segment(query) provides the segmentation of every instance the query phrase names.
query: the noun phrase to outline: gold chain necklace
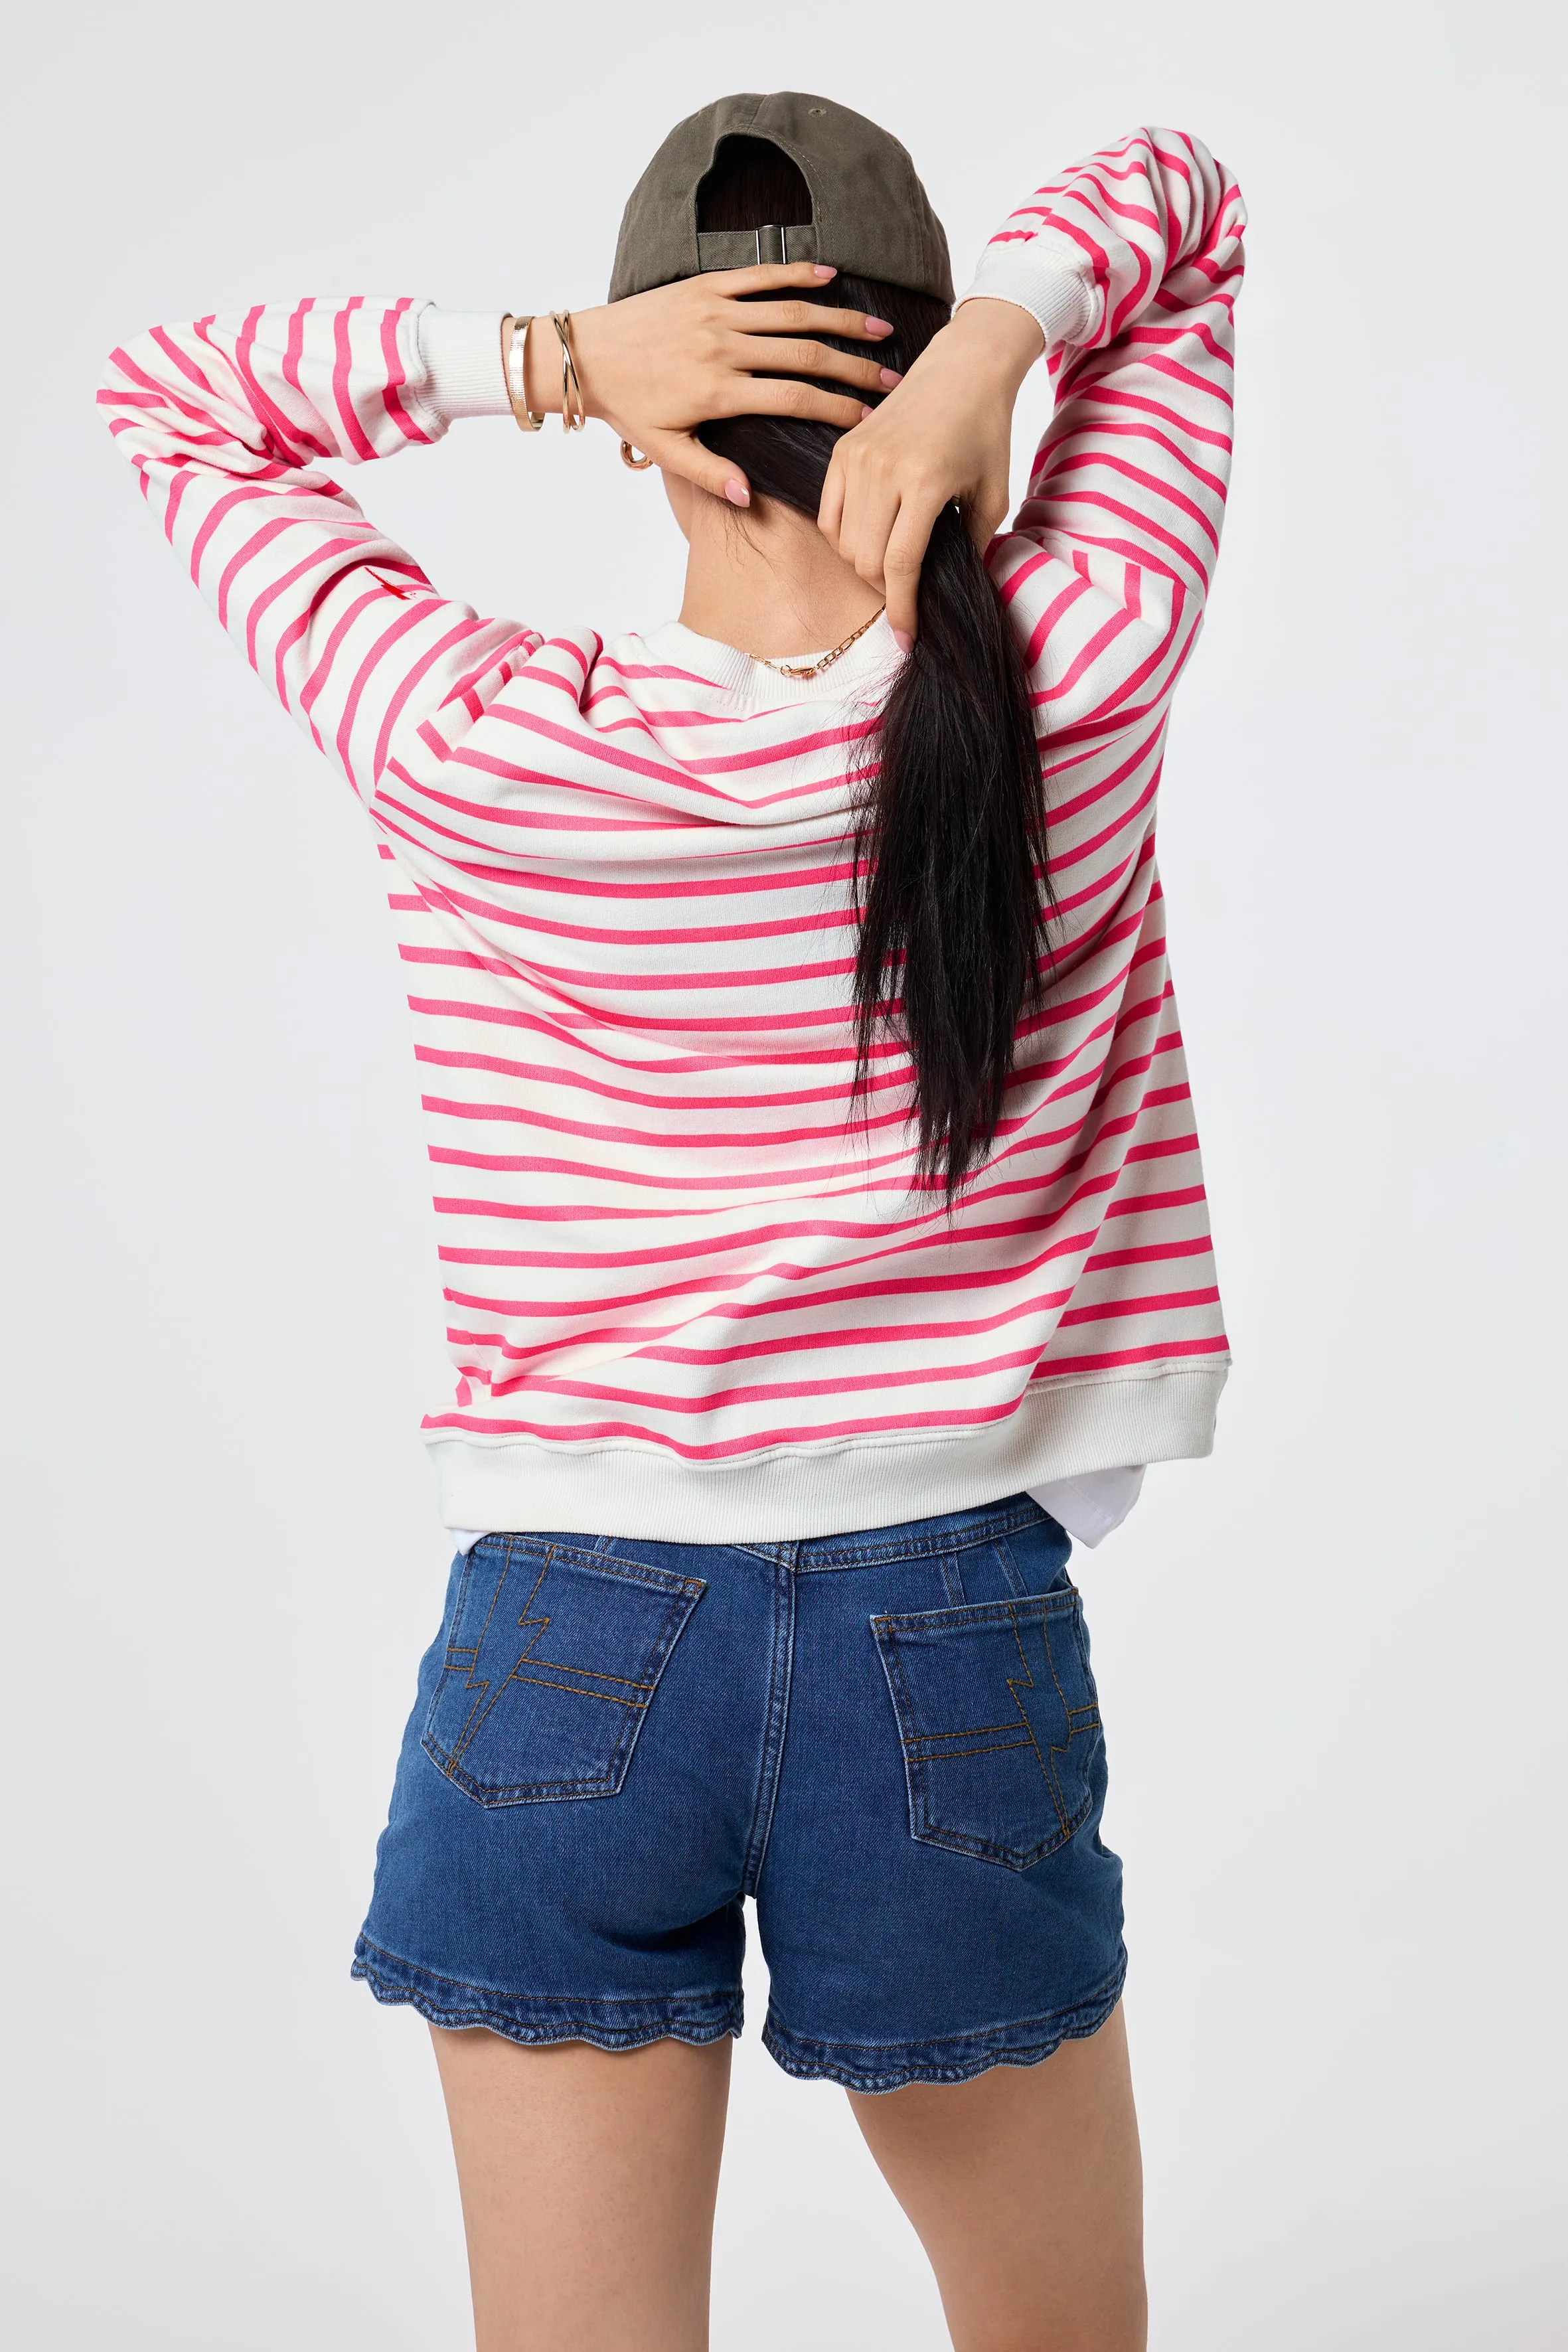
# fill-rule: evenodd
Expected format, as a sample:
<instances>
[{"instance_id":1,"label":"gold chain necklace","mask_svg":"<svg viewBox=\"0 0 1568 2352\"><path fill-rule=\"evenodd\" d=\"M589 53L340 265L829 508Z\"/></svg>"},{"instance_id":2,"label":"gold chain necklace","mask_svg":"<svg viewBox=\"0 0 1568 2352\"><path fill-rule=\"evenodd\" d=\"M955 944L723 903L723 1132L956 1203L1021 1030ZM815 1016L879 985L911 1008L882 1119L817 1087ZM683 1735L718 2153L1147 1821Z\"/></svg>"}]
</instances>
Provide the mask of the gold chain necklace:
<instances>
[{"instance_id":1,"label":"gold chain necklace","mask_svg":"<svg viewBox=\"0 0 1568 2352\"><path fill-rule=\"evenodd\" d=\"M753 660L785 677L802 680L813 678L839 659L881 616L885 605L856 628L836 647L811 664L793 666L763 656L752 656Z\"/></svg>"}]
</instances>

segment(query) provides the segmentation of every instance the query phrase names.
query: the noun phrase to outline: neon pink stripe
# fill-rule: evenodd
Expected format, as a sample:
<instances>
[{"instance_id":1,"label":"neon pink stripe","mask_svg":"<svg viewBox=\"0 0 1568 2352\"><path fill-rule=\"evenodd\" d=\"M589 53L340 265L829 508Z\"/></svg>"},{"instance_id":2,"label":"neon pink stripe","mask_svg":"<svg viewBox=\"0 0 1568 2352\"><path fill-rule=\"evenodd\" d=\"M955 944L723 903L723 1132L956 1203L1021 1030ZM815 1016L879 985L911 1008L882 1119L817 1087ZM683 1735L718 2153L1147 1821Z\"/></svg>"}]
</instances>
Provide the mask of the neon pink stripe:
<instances>
[{"instance_id":1,"label":"neon pink stripe","mask_svg":"<svg viewBox=\"0 0 1568 2352\"><path fill-rule=\"evenodd\" d=\"M537 814L496 808L489 812L483 821L491 824L516 824L520 831L547 835L558 834L609 835L690 833L689 820L616 820L597 816ZM469 836L384 798L384 805L396 808L425 834L470 848L488 846L494 854L502 845L479 845ZM388 757L385 772L405 785L412 783L410 774L395 757ZM422 797L439 803L446 795L426 791ZM469 754L468 763L481 767L485 764ZM505 776L502 782L516 782L515 776ZM539 855L550 855L548 845Z\"/></svg>"},{"instance_id":2,"label":"neon pink stripe","mask_svg":"<svg viewBox=\"0 0 1568 2352\"><path fill-rule=\"evenodd\" d=\"M507 683L515 673L510 665L510 656L519 646L526 648L526 658L538 650L542 642L534 632L517 630L510 633L500 645L492 649L482 663L464 673L442 698L441 708L456 700L479 703L476 689L489 673L496 672L498 685Z\"/></svg>"},{"instance_id":3,"label":"neon pink stripe","mask_svg":"<svg viewBox=\"0 0 1568 2352\"><path fill-rule=\"evenodd\" d=\"M1068 1308L1059 1317L1061 1327L1113 1319L1133 1315L1151 1315L1218 1303L1218 1289L1211 1286L1175 1293L1106 1300Z\"/></svg>"},{"instance_id":4,"label":"neon pink stripe","mask_svg":"<svg viewBox=\"0 0 1568 2352\"><path fill-rule=\"evenodd\" d=\"M1126 1265L1161 1262L1178 1257L1212 1255L1212 1242L1205 1234L1183 1239L1148 1243L1135 1248L1121 1250L1096 1250L1085 1259L1086 1272L1107 1271Z\"/></svg>"},{"instance_id":5,"label":"neon pink stripe","mask_svg":"<svg viewBox=\"0 0 1568 2352\"><path fill-rule=\"evenodd\" d=\"M1016 1265L999 1268L971 1266L957 1274L923 1269L918 1274L849 1284L823 1285L820 1268L781 1260L766 1268L768 1280L793 1284L800 1295L742 1302L719 1296L704 1310L705 1319L740 1322L901 1297L923 1297L1020 1285L1050 1263L1082 1255L1091 1235L1076 1232L1037 1252ZM679 1282L594 1299L594 1312L623 1312L665 1301L723 1292L723 1275L689 1275ZM531 1297L525 1301L485 1299L447 1288L447 1302L507 1317L578 1318L585 1311L583 1300ZM860 1255L854 1263L875 1263L879 1253ZM573 1344L581 1344L583 1333L574 1330Z\"/></svg>"},{"instance_id":6,"label":"neon pink stripe","mask_svg":"<svg viewBox=\"0 0 1568 2352\"><path fill-rule=\"evenodd\" d=\"M337 618L329 634L302 691L299 709L308 719L330 680L339 649L359 618L386 594L376 583L361 589ZM343 572L331 586L348 583L349 574Z\"/></svg>"},{"instance_id":7,"label":"neon pink stripe","mask_svg":"<svg viewBox=\"0 0 1568 2352\"><path fill-rule=\"evenodd\" d=\"M425 1431L463 1430L490 1435L517 1435L605 1443L633 1438L654 1444L679 1459L694 1463L729 1460L772 1446L900 1432L978 1428L1005 1418L1015 1409L1016 1400L1010 1398L989 1406L946 1408L928 1413L904 1412L816 1424L774 1426L730 1440L707 1444L683 1443L646 1423L600 1419L585 1423L547 1423L499 1415L479 1416L459 1412L426 1415L421 1425Z\"/></svg>"},{"instance_id":8,"label":"neon pink stripe","mask_svg":"<svg viewBox=\"0 0 1568 2352\"><path fill-rule=\"evenodd\" d=\"M574 730L545 719L542 714L519 706L501 705L494 715L556 746L567 747L579 755L594 757L615 771L658 782L725 806L734 806L733 797L707 783L698 772L699 766L710 771L722 764L717 761L691 762L678 770L607 743L597 731ZM780 802L820 795L826 787L822 779L801 783L794 782L775 793L744 803L747 811L757 811ZM853 730L838 730L837 740L847 740Z\"/></svg>"},{"instance_id":9,"label":"neon pink stripe","mask_svg":"<svg viewBox=\"0 0 1568 2352\"><path fill-rule=\"evenodd\" d=\"M410 604L397 601L395 615L363 659L349 685L333 745L345 772L351 768L348 746L355 716L367 684L395 647L413 630L426 625L432 609L422 601Z\"/></svg>"},{"instance_id":10,"label":"neon pink stripe","mask_svg":"<svg viewBox=\"0 0 1568 2352\"><path fill-rule=\"evenodd\" d=\"M714 1097L705 1095L679 1095L624 1087L561 1066L514 1060L489 1055L447 1050L421 1043L416 1045L416 1058L420 1064L522 1080L533 1087L545 1085L586 1090L597 1097L657 1109L668 1115L714 1108ZM797 1111L816 1103L844 1103L845 1091L842 1080L831 1085L726 1095L724 1099L733 1108L758 1111L784 1108ZM729 1063L704 1056L702 1067L728 1069ZM873 1088L903 1081L875 1075L871 1082ZM670 1066L661 1063L651 1066L662 1071Z\"/></svg>"},{"instance_id":11,"label":"neon pink stripe","mask_svg":"<svg viewBox=\"0 0 1568 2352\"><path fill-rule=\"evenodd\" d=\"M625 925L569 924L543 918L532 907L509 907L497 898L480 898L469 893L452 888L441 894L441 904L450 910L549 938L603 943L624 951L632 943L639 951L658 946L695 947L742 941L759 941L842 930L852 926L855 919L849 904L816 912L745 924L631 928Z\"/></svg>"},{"instance_id":12,"label":"neon pink stripe","mask_svg":"<svg viewBox=\"0 0 1568 2352\"><path fill-rule=\"evenodd\" d=\"M1037 1355L1033 1348L1009 1350L973 1362L891 1370L864 1374L850 1373L837 1366L820 1380L758 1381L691 1396L674 1390L638 1389L610 1382L533 1373L530 1391L538 1399L555 1397L602 1404L639 1406L645 1411L684 1417L749 1405L768 1405L808 1399L973 1381L1035 1366Z\"/></svg>"},{"instance_id":13,"label":"neon pink stripe","mask_svg":"<svg viewBox=\"0 0 1568 2352\"><path fill-rule=\"evenodd\" d=\"M143 412L149 424L159 417L168 431L175 421L182 418L197 429L195 436L198 446L222 446L229 438L216 423L205 433L198 429L209 423L208 412L178 394L137 362L123 349L117 349L111 356L111 364L148 396L142 401L126 394L121 385L104 386L99 396L103 404Z\"/></svg>"},{"instance_id":14,"label":"neon pink stripe","mask_svg":"<svg viewBox=\"0 0 1568 2352\"><path fill-rule=\"evenodd\" d=\"M202 562L214 533L228 514L242 506L269 499L265 488L247 484L220 496L212 502L194 538L189 559L190 577L199 585Z\"/></svg>"},{"instance_id":15,"label":"neon pink stripe","mask_svg":"<svg viewBox=\"0 0 1568 2352\"><path fill-rule=\"evenodd\" d=\"M1219 541L1218 530L1196 502L1176 488L1169 479L1163 481L1160 477L1109 451L1096 452L1095 462L1097 467L1151 492L1152 500L1160 498L1191 518L1217 553Z\"/></svg>"},{"instance_id":16,"label":"neon pink stripe","mask_svg":"<svg viewBox=\"0 0 1568 2352\"><path fill-rule=\"evenodd\" d=\"M176 370L205 397L207 406L197 405L188 412L197 418L210 413L210 404L221 398L217 389L168 331L159 326L149 331L150 341L163 352Z\"/></svg>"},{"instance_id":17,"label":"neon pink stripe","mask_svg":"<svg viewBox=\"0 0 1568 2352\"><path fill-rule=\"evenodd\" d=\"M721 1238L708 1234L686 1243L661 1237L657 1246L591 1251L477 1249L441 1244L437 1255L444 1265L541 1272L614 1271L627 1267L704 1261L731 1251L742 1255L784 1242L821 1244L842 1239L857 1249L868 1243L873 1258L889 1255L895 1249L935 1248L951 1255L954 1238L940 1207L875 1224L846 1218L813 1218L752 1227ZM1119 1180L1114 1171L1079 1185L1053 1216L1036 1206L1026 1217L982 1221L973 1215L963 1236L964 1244L977 1248L1023 1239L1033 1244L1054 1223L1109 1192ZM1037 1178L978 1188L978 1205L984 1208L1000 1198L1026 1196L1037 1203L1040 1189ZM539 1218L555 1224L582 1213L541 1207ZM773 1278L778 1268L765 1261L757 1269L758 1277ZM612 1208L600 1214L621 1224L625 1213ZM672 1209L659 1214L690 1214Z\"/></svg>"},{"instance_id":18,"label":"neon pink stripe","mask_svg":"<svg viewBox=\"0 0 1568 2352\"><path fill-rule=\"evenodd\" d=\"M847 1011L841 1005L821 1010L796 1009L787 1013L783 1009L759 1016L727 1016L705 1013L700 1024L702 1034L739 1039L762 1033L775 1036L784 1030L812 1030L828 1026L844 1029ZM410 995L407 1001L412 1011L439 1019L458 1019L506 1025L529 1026L529 1015L509 1007L484 1004L471 1001L433 999ZM624 1031L668 1033L679 1015L643 1018L618 1006L614 1010L616 1027ZM582 1015L597 1023L605 1018L602 1010Z\"/></svg>"},{"instance_id":19,"label":"neon pink stripe","mask_svg":"<svg viewBox=\"0 0 1568 2352\"><path fill-rule=\"evenodd\" d=\"M1222 427L1206 426L1175 408L1122 386L1101 382L1083 395L1086 401L1091 398L1095 405L1128 411L1158 419L1193 440L1215 448L1228 459L1232 450L1232 436ZM1122 428L1100 417L1086 422L1086 429L1096 435ZM1158 446L1179 455L1173 441L1164 434L1151 431L1150 438ZM1222 496L1225 484L1216 477L1204 476L1205 480L1214 479Z\"/></svg>"},{"instance_id":20,"label":"neon pink stripe","mask_svg":"<svg viewBox=\"0 0 1568 2352\"><path fill-rule=\"evenodd\" d=\"M1144 541L1130 542L1130 551L1137 551L1145 562L1150 562L1155 548L1165 547L1178 559L1184 557L1193 565L1203 586L1207 589L1209 571L1188 543L1125 500L1114 498L1105 492L1085 488L1056 488L1052 503L1058 509L1066 508L1085 509L1115 517L1145 533Z\"/></svg>"},{"instance_id":21,"label":"neon pink stripe","mask_svg":"<svg viewBox=\"0 0 1568 2352\"><path fill-rule=\"evenodd\" d=\"M479 1334L456 1326L448 1328L447 1339L470 1352L492 1350L498 1365L526 1364L530 1370L489 1381L493 1399L538 1384L534 1376L539 1363L563 1345L634 1343L637 1363L721 1367L766 1360L783 1362L794 1355L921 1343L942 1345L1026 1322L1037 1323L1071 1294L1068 1289L1034 1298L994 1316L873 1326L855 1329L827 1328L722 1347L702 1348L668 1344L666 1335L682 1326L595 1325L523 1347L512 1347L499 1334ZM875 1375L866 1375L866 1386L884 1385ZM789 1311L801 1312L805 1301L793 1300ZM854 1386L839 1373L833 1385Z\"/></svg>"},{"instance_id":22,"label":"neon pink stripe","mask_svg":"<svg viewBox=\"0 0 1568 2352\"><path fill-rule=\"evenodd\" d=\"M488 625L478 618L464 615L408 667L387 701L373 754L368 781L374 785L378 784L387 764L391 740L397 722L431 668L469 635Z\"/></svg>"},{"instance_id":23,"label":"neon pink stripe","mask_svg":"<svg viewBox=\"0 0 1568 2352\"><path fill-rule=\"evenodd\" d=\"M1183 451L1171 436L1149 425L1124 423L1119 420L1100 419L1093 425L1095 439L1124 438L1137 442L1152 451L1158 450L1167 457L1177 472L1211 492L1223 504L1226 492L1226 482L1210 469L1201 467ZM1205 517L1200 517L1206 534L1217 543L1217 537ZM1213 436L1228 454L1230 446L1229 436L1219 435ZM1159 490L1159 476L1147 474L1143 476Z\"/></svg>"},{"instance_id":24,"label":"neon pink stripe","mask_svg":"<svg viewBox=\"0 0 1568 2352\"><path fill-rule=\"evenodd\" d=\"M286 383L303 397L300 376L303 350L304 325L306 318L314 309L313 298L308 298L296 306L290 314L282 364L282 373Z\"/></svg>"},{"instance_id":25,"label":"neon pink stripe","mask_svg":"<svg viewBox=\"0 0 1568 2352\"><path fill-rule=\"evenodd\" d=\"M340 428L339 440L345 455L351 450L363 461L374 457L374 446L363 430L353 404L350 389L352 365L351 320L353 314L363 307L362 298L353 298L333 315L335 359L331 383Z\"/></svg>"},{"instance_id":26,"label":"neon pink stripe","mask_svg":"<svg viewBox=\"0 0 1568 2352\"><path fill-rule=\"evenodd\" d=\"M292 527L289 518L275 518L261 526L232 558L220 576L216 588L216 605L219 624L226 628L229 595L235 580L245 566L258 557L275 541Z\"/></svg>"},{"instance_id":27,"label":"neon pink stripe","mask_svg":"<svg viewBox=\"0 0 1568 2352\"><path fill-rule=\"evenodd\" d=\"M408 380L402 364L398 338L398 322L412 306L405 297L396 302L382 316L381 337L384 378L384 400L388 413L410 442L427 446L431 437L413 421L400 395Z\"/></svg>"},{"instance_id":28,"label":"neon pink stripe","mask_svg":"<svg viewBox=\"0 0 1568 2352\"><path fill-rule=\"evenodd\" d=\"M269 443L290 465L299 466L306 456L327 457L332 453L330 436L318 436L298 427L277 401L268 396L250 362L262 311L258 307L247 314L230 357L243 388L249 395ZM214 341L211 346L221 352L222 346Z\"/></svg>"}]
</instances>

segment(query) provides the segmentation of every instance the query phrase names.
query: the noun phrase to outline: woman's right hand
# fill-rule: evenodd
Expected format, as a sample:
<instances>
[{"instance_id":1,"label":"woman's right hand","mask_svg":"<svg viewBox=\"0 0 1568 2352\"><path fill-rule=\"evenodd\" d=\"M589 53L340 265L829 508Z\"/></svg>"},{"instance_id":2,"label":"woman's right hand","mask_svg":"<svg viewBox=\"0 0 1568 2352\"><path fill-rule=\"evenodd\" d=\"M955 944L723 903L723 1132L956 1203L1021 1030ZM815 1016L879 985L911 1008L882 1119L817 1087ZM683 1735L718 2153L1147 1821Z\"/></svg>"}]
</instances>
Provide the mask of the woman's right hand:
<instances>
[{"instance_id":1,"label":"woman's right hand","mask_svg":"<svg viewBox=\"0 0 1568 2352\"><path fill-rule=\"evenodd\" d=\"M742 507L750 503L750 488L740 467L703 447L695 432L703 422L738 415L777 415L856 427L868 412L863 397L832 394L794 378L824 377L845 383L858 394L879 394L896 386L900 378L872 357L842 353L815 338L826 334L873 343L892 332L889 322L861 313L790 299L793 288L819 288L837 273L828 267L801 262L705 274L572 315L571 337L585 410L665 469ZM529 331L524 363L531 408L561 411L561 352L548 316L539 316Z\"/></svg>"},{"instance_id":2,"label":"woman's right hand","mask_svg":"<svg viewBox=\"0 0 1568 2352\"><path fill-rule=\"evenodd\" d=\"M838 443L829 465L819 513L819 526L837 552L885 597L889 626L906 652L917 631L920 574L931 529L943 507L958 502L975 542L983 549L1007 512L1012 412L1022 382L1045 348L1045 335L1033 315L1008 300L977 297L965 301L912 363L903 385L858 430Z\"/></svg>"}]
</instances>

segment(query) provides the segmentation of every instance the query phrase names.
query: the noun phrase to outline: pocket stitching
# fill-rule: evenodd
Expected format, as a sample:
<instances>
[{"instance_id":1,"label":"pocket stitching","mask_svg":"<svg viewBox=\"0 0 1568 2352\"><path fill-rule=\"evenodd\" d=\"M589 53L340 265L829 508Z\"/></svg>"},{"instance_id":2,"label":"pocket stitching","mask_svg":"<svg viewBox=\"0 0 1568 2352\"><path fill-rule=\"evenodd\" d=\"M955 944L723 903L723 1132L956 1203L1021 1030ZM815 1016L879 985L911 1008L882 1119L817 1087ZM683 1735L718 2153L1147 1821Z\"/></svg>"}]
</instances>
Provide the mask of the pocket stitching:
<instances>
[{"instance_id":1,"label":"pocket stitching","mask_svg":"<svg viewBox=\"0 0 1568 2352\"><path fill-rule=\"evenodd\" d=\"M952 1623L955 1628L997 1622L1018 1611L1039 1611L1044 1614L1059 1615L1080 1605L1082 1596L1077 1588L1067 1588L1058 1592L1015 1596L1004 1601L969 1603L957 1607L922 1612L877 1614L872 1625L896 1633L907 1630L921 1630L938 1623Z\"/></svg>"},{"instance_id":2,"label":"pocket stitching","mask_svg":"<svg viewBox=\"0 0 1568 2352\"><path fill-rule=\"evenodd\" d=\"M1067 1813L1054 1760L1057 1752L1053 1745L1049 1752L1050 1760L1041 1754L1033 1725L1011 1676L1007 1682L1043 1776L1048 1786L1058 1823L1058 1843L1069 1834ZM1070 1717L1056 1671L1042 1615L1039 1623L1046 1657L1068 1729L1069 1748L1071 1737ZM1033 1691L1037 1686L1023 1649L1016 1612L1011 1613L1015 1644L1027 1689Z\"/></svg>"},{"instance_id":3,"label":"pocket stitching","mask_svg":"<svg viewBox=\"0 0 1568 2352\"><path fill-rule=\"evenodd\" d=\"M510 1675L497 1683L487 1702L483 1694L488 1685L484 1685L441 1768L456 1779L457 1769L482 1725L493 1710L510 1678ZM465 1668L451 1671L462 1671L470 1675L475 1674L481 1651L511 1566L512 1544L509 1538L501 1576L498 1581L477 1641L468 1655L471 1663ZM549 1568L552 1555L547 1551L524 1611L524 1619ZM443 1693L439 1684L433 1699L426 1727L428 1753L434 1745L434 1735L429 1728Z\"/></svg>"},{"instance_id":4,"label":"pocket stitching","mask_svg":"<svg viewBox=\"0 0 1568 2352\"><path fill-rule=\"evenodd\" d=\"M1025 1737L990 1748L946 1752L963 1757L1033 1748L1058 1820L1058 1832L1024 1850L1008 1849L984 1836L942 1827L931 1820L931 1793L926 1765L933 1759L923 1744L948 1737L974 1737L999 1725L949 1735L920 1732L910 1691L897 1650L897 1634L903 1628L926 1630L938 1619L958 1631L1007 1617L1029 1689L1038 1687L1023 1652L1018 1629L1018 1609L1039 1612L1025 1621L1039 1622L1048 1666L1068 1726L1068 1748L1077 1733L1100 1730L1097 1696L1092 1709L1068 1708L1045 1629L1047 1617L1070 1608L1087 1687L1095 1689L1081 1641L1081 1595L1075 1586L1063 1592L939 1611L876 1615L870 1624L899 1720L912 1839L1024 1872L1068 1842L1093 1808L1093 1790L1088 1786L1081 1804L1069 1816L1054 1768L1042 1759L1032 1725L1015 1693Z\"/></svg>"},{"instance_id":5,"label":"pocket stitching","mask_svg":"<svg viewBox=\"0 0 1568 2352\"><path fill-rule=\"evenodd\" d=\"M649 1653L658 1664L651 1681L644 1682L548 1660L528 1660L531 1641L517 1662L556 1666L559 1671L603 1680L624 1681L629 1689L646 1690L647 1697L635 1700L510 1671L497 1683L487 1702L481 1697L463 1724L459 1738L447 1751L438 1742L432 1727L450 1672L473 1673L516 1550L533 1549L509 1538L505 1561L477 1642L447 1650L447 1662L427 1712L420 1746L437 1770L489 1811L514 1803L569 1797L614 1795L622 1785L641 1720L690 1612L706 1589L706 1580L682 1577L637 1562L615 1560L567 1546L548 1545L518 1623L525 1626L541 1586L552 1563L568 1560L621 1582L661 1593L668 1603L663 1626ZM462 1759L510 1683L526 1681L562 1690L575 1697L596 1697L623 1707L626 1718L602 1772L590 1780L528 1781L491 1786L461 1769ZM459 1622L468 1583L466 1570L453 1622ZM541 1639L550 1622L545 1618L533 1640ZM469 1662L464 1666L451 1663L457 1657Z\"/></svg>"},{"instance_id":6,"label":"pocket stitching","mask_svg":"<svg viewBox=\"0 0 1568 2352\"><path fill-rule=\"evenodd\" d=\"M542 1550L546 1566L552 1560L573 1561L595 1571L670 1593L687 1593L698 1597L706 1588L705 1579L680 1575L643 1561L539 1538L514 1536L508 1538L508 1566L514 1556L539 1558Z\"/></svg>"}]
</instances>

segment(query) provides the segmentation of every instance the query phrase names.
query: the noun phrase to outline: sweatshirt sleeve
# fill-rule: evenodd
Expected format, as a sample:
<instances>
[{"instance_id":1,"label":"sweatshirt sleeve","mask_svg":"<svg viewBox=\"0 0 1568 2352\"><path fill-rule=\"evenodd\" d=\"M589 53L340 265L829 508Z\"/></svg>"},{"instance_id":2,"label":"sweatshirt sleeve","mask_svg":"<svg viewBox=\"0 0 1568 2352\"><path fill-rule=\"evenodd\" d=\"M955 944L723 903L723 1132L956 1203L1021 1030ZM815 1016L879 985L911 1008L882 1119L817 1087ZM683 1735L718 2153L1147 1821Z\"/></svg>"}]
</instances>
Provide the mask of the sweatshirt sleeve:
<instances>
[{"instance_id":1,"label":"sweatshirt sleeve","mask_svg":"<svg viewBox=\"0 0 1568 2352\"><path fill-rule=\"evenodd\" d=\"M1044 329L1058 401L1013 527L992 546L991 567L1005 597L1026 614L1035 694L1049 725L1095 730L1156 708L1169 694L1196 637L1217 553L1232 452L1233 309L1243 269L1244 205L1236 184L1195 137L1142 128L1038 189L996 232L963 299L989 295L1027 308Z\"/></svg>"},{"instance_id":2,"label":"sweatshirt sleeve","mask_svg":"<svg viewBox=\"0 0 1568 2352\"><path fill-rule=\"evenodd\" d=\"M542 641L538 634L438 595L416 561L374 526L322 463L357 464L436 443L455 417L508 411L500 358L500 315L437 311L428 303L357 298L271 306L148 331L111 355L97 398L174 551L257 672L366 799L406 740L440 709L444 734L460 733Z\"/></svg>"}]
</instances>

